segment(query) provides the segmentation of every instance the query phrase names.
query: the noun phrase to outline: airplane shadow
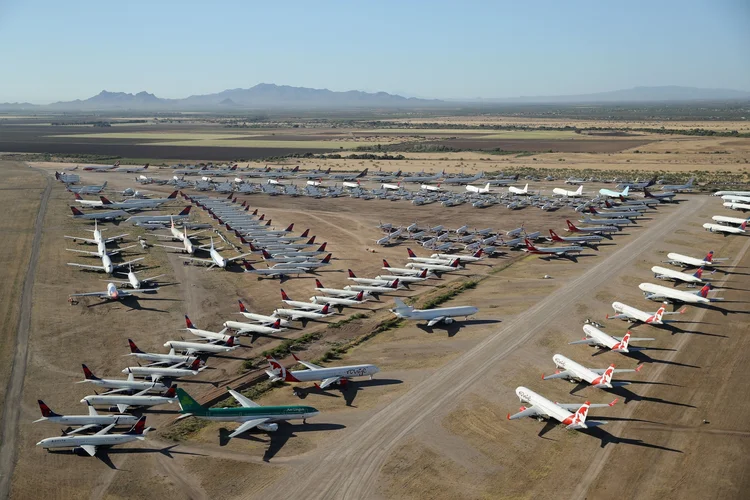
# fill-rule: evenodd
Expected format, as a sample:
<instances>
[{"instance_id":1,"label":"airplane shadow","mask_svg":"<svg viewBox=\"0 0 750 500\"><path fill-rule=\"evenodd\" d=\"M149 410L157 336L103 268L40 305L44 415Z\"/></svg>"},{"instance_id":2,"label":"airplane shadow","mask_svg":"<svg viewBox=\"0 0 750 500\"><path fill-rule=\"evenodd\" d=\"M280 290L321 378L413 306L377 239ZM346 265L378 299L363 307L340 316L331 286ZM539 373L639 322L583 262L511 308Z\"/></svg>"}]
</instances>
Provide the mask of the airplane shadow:
<instances>
[{"instance_id":1,"label":"airplane shadow","mask_svg":"<svg viewBox=\"0 0 750 500\"><path fill-rule=\"evenodd\" d=\"M455 321L449 324L441 323L431 326L424 324L417 324L417 329L418 328L426 333L432 333L436 330L445 330L450 338L456 335L460 329L464 326L492 324L500 323L502 320L491 319L486 320L475 320Z\"/></svg>"},{"instance_id":2,"label":"airplane shadow","mask_svg":"<svg viewBox=\"0 0 750 500\"><path fill-rule=\"evenodd\" d=\"M324 389L314 386L305 388L295 387L294 390L295 395L301 399L305 399L310 394L324 395L330 397L343 397L347 406L353 407L353 403L359 391L368 387L375 387L380 386L395 385L403 383L400 379L373 379L371 380L350 381L345 384L335 384L331 389L337 389L342 395L331 394L328 388Z\"/></svg>"},{"instance_id":3,"label":"airplane shadow","mask_svg":"<svg viewBox=\"0 0 750 500\"><path fill-rule=\"evenodd\" d=\"M140 454L159 453L164 455L169 458L173 458L173 454L189 455L194 456L206 456L200 453L176 451L172 449L179 445L177 444L161 448L127 448L123 447L115 448L107 448L103 447L99 448L94 456L109 468L115 470L127 471L127 469L119 469L111 460L110 455L124 454ZM48 450L50 453L57 454L78 456L84 458L93 458L83 450L78 448L70 450Z\"/></svg>"},{"instance_id":4,"label":"airplane shadow","mask_svg":"<svg viewBox=\"0 0 750 500\"><path fill-rule=\"evenodd\" d=\"M617 396L623 399L624 405L631 401L644 401L664 404L689 408L696 408L692 405L671 401L660 398L642 396L635 393L626 387L615 387L611 388L603 389L604 391ZM575 391L579 388L575 387L569 394L576 397Z\"/></svg>"},{"instance_id":5,"label":"airplane shadow","mask_svg":"<svg viewBox=\"0 0 750 500\"><path fill-rule=\"evenodd\" d=\"M304 432L324 432L344 429L347 426L341 424L323 423L310 423L292 424L288 422L283 421L279 422L277 431L267 433L257 428L252 429L232 439L242 439L259 442L268 443L268 447L263 456L264 462L269 462L285 445L292 438L297 437L297 433ZM224 446L229 442L230 438L228 437L231 431L225 428L219 428L219 445ZM256 437L259 435L264 437Z\"/></svg>"},{"instance_id":6,"label":"airplane shadow","mask_svg":"<svg viewBox=\"0 0 750 500\"><path fill-rule=\"evenodd\" d=\"M700 366L683 363L652 358L647 354L641 351L633 351L624 354L627 356L638 361L640 363L647 363L666 364L666 365L700 369Z\"/></svg>"},{"instance_id":7,"label":"airplane shadow","mask_svg":"<svg viewBox=\"0 0 750 500\"><path fill-rule=\"evenodd\" d=\"M647 443L642 440L637 439L623 438L613 435L598 426L590 429L582 429L583 433L599 439L602 448L609 444L623 444L648 448L655 449L677 453L683 453L683 451L663 446Z\"/></svg>"}]
</instances>

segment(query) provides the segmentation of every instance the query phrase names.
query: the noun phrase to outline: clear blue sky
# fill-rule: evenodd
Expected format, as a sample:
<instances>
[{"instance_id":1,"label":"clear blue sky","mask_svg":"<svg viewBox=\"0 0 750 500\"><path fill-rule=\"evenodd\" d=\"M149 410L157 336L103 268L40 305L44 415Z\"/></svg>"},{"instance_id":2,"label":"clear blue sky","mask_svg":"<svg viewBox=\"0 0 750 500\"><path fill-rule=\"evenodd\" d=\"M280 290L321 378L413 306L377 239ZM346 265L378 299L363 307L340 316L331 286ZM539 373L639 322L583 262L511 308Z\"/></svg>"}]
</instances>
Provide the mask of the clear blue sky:
<instances>
[{"instance_id":1,"label":"clear blue sky","mask_svg":"<svg viewBox=\"0 0 750 500\"><path fill-rule=\"evenodd\" d=\"M133 92L146 90L162 97L180 97L254 85L263 82L339 90L380 90L416 96L442 98L502 97L585 93L641 86L676 85L750 90L750 2L746 0L687 0L611 1L607 0L471 1L285 1L281 2L162 0L115 2L104 0L1 0L0 9L0 101L46 102L90 97L102 90Z\"/></svg>"}]
</instances>

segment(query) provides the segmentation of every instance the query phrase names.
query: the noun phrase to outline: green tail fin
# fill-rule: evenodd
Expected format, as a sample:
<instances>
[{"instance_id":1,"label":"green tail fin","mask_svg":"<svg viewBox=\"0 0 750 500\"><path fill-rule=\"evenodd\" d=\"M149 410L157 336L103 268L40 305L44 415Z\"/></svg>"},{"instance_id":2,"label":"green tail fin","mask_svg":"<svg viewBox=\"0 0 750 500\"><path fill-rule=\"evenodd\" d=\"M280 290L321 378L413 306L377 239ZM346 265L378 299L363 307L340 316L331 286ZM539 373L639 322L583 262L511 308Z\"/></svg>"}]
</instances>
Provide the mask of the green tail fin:
<instances>
[{"instance_id":1,"label":"green tail fin","mask_svg":"<svg viewBox=\"0 0 750 500\"><path fill-rule=\"evenodd\" d=\"M178 388L176 392L177 392L178 401L183 413L198 413L205 412L205 407L193 399L187 392L180 388Z\"/></svg>"}]
</instances>

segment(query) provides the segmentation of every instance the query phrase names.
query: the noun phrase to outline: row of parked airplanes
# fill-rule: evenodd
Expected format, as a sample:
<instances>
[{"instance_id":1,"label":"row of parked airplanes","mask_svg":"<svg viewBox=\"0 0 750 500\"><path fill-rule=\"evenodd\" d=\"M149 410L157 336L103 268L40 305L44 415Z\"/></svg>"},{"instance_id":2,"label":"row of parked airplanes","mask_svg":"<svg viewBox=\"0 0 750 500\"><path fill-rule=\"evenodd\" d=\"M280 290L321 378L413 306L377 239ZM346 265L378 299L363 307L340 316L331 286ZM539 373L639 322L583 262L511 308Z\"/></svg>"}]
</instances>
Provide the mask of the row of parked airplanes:
<instances>
[{"instance_id":1,"label":"row of parked airplanes","mask_svg":"<svg viewBox=\"0 0 750 500\"><path fill-rule=\"evenodd\" d=\"M612 303L615 314L607 315L607 319L621 319L636 325L640 324L660 326L670 322L664 316L684 313L688 304L706 304L724 299L707 296L713 287L703 273L706 268L715 269L728 259L715 259L711 250L703 259L675 253L667 254L668 263L677 267L697 269L694 273L654 265L651 270L656 278L674 281L674 288L642 282L639 286L646 299L664 303L656 312L647 312L619 302ZM569 429L580 430L589 429L606 424L606 421L586 420L590 408L604 408L613 406L618 400L602 404L592 404L589 400L582 403L564 404L552 401L525 387L516 388L516 394L523 405L517 413L506 415L509 420L531 417L547 423L541 431L540 436L560 423ZM542 375L542 380L565 379L579 384L571 393L581 387L590 386L608 391L631 383L627 381L612 381L615 373L640 371L641 364L632 369L616 369L614 363L606 368L588 368L560 354L555 354L552 358L557 370L553 375ZM632 337L630 330L622 337L611 336L588 322L583 327L585 337L569 344L582 344L628 356L641 350L629 343L652 341L656 339ZM697 291L680 290L675 287L683 283L690 287L702 287ZM684 306L677 311L667 312L666 307L668 303Z\"/></svg>"}]
</instances>

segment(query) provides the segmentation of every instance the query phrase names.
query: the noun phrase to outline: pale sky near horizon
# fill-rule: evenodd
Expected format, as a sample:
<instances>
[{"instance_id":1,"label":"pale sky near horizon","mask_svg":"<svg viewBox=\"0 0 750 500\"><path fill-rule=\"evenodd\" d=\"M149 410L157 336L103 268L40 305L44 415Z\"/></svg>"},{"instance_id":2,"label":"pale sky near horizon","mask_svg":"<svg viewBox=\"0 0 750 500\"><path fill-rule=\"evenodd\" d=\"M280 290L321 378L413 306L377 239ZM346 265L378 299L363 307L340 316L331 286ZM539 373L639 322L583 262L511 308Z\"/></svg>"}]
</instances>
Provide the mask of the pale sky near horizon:
<instances>
[{"instance_id":1,"label":"pale sky near horizon","mask_svg":"<svg viewBox=\"0 0 750 500\"><path fill-rule=\"evenodd\" d=\"M132 92L146 90L160 97L177 98L264 83L344 90L382 91L426 98L476 98L579 94L643 86L675 85L750 90L750 4L749 0L563 1L394 1L362 2L340 1L292 1L268 3L237 0L210 2L162 0L124 2L28 0L0 1L0 102L26 101L36 103L88 98L102 90Z\"/></svg>"}]
</instances>

